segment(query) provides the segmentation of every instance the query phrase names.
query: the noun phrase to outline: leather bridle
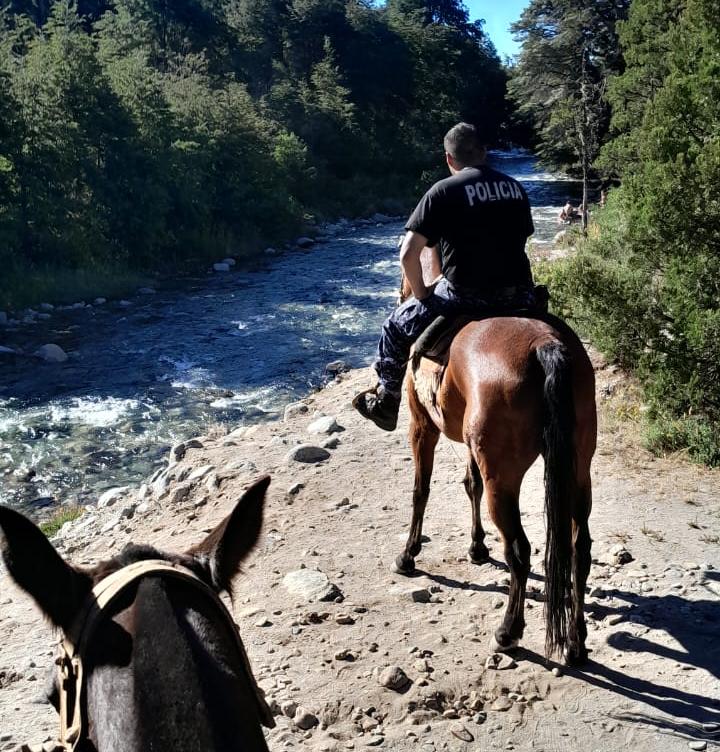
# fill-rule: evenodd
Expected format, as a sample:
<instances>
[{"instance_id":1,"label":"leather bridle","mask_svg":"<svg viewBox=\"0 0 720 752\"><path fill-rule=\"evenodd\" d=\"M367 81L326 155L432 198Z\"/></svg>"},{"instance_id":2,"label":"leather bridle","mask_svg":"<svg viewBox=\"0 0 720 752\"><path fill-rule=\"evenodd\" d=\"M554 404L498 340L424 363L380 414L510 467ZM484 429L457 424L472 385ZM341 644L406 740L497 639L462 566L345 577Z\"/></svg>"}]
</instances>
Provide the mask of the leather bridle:
<instances>
[{"instance_id":1,"label":"leather bridle","mask_svg":"<svg viewBox=\"0 0 720 752\"><path fill-rule=\"evenodd\" d=\"M144 560L126 566L103 578L93 589L71 629L61 637L56 663L58 676L60 731L59 740L37 746L25 746L20 749L29 752L73 752L83 738L83 717L85 686L83 662L92 639L101 621L118 597L142 577L153 576L184 581L198 590L215 603L235 639L244 673L254 692L259 719L264 726L272 729L275 725L274 718L253 676L249 662L235 623L228 609L214 590L188 568L162 560Z\"/></svg>"}]
</instances>

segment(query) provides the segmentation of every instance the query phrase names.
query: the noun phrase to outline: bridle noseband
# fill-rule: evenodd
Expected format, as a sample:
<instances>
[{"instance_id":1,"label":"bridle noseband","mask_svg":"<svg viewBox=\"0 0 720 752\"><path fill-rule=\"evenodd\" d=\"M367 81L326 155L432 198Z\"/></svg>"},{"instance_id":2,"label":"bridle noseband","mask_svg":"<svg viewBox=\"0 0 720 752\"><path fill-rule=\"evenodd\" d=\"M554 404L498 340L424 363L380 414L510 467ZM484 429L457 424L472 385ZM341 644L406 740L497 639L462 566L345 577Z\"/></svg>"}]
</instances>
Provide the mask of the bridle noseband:
<instances>
[{"instance_id":1,"label":"bridle noseband","mask_svg":"<svg viewBox=\"0 0 720 752\"><path fill-rule=\"evenodd\" d=\"M274 718L253 676L249 662L235 623L228 609L214 590L188 568L162 560L144 560L126 566L105 577L94 587L70 630L61 636L56 662L58 678L60 725L60 735L58 740L38 746L23 746L20 752L73 752L83 738L83 718L85 687L83 664L90 643L102 620L118 597L141 578L149 575L186 582L214 602L235 639L244 673L249 681L256 699L258 715L262 724L269 728L275 727Z\"/></svg>"}]
</instances>

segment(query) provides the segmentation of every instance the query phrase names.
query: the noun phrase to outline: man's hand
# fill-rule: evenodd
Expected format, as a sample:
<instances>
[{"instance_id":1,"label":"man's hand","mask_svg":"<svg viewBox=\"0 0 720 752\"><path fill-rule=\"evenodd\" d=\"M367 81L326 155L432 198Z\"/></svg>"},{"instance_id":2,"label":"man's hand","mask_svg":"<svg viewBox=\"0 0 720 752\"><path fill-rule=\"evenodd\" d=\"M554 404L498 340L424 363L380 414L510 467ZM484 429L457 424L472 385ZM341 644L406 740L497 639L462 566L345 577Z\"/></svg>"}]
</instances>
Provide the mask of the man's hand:
<instances>
[{"instance_id":1,"label":"man's hand","mask_svg":"<svg viewBox=\"0 0 720 752\"><path fill-rule=\"evenodd\" d=\"M400 262L404 273L410 285L414 297L418 300L422 300L432 294L434 284L429 287L425 285L421 260L421 254L427 243L427 238L419 233L408 231L402 243L400 253Z\"/></svg>"}]
</instances>

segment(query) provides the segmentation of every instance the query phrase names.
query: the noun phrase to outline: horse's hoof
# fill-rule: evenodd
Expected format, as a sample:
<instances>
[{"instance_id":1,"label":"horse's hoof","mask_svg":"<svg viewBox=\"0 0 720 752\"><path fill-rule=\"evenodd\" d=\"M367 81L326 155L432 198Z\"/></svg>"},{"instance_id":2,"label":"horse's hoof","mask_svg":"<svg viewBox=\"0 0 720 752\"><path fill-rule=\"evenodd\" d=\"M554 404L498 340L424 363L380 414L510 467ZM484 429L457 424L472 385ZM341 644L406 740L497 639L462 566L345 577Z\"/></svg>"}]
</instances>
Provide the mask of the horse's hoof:
<instances>
[{"instance_id":1,"label":"horse's hoof","mask_svg":"<svg viewBox=\"0 0 720 752\"><path fill-rule=\"evenodd\" d=\"M517 648L520 640L511 638L505 634L501 635L499 640L497 632L491 637L490 644L490 648L493 653L500 653L509 652Z\"/></svg>"},{"instance_id":2,"label":"horse's hoof","mask_svg":"<svg viewBox=\"0 0 720 752\"><path fill-rule=\"evenodd\" d=\"M569 667L578 666L584 664L588 658L588 650L583 646L570 646L563 652L563 664Z\"/></svg>"},{"instance_id":3,"label":"horse's hoof","mask_svg":"<svg viewBox=\"0 0 720 752\"><path fill-rule=\"evenodd\" d=\"M415 560L412 558L405 555L400 555L395 560L392 571L398 574L405 575L412 575L415 571Z\"/></svg>"},{"instance_id":4,"label":"horse's hoof","mask_svg":"<svg viewBox=\"0 0 720 752\"><path fill-rule=\"evenodd\" d=\"M471 563L480 565L486 563L490 560L490 553L488 548L484 545L471 545L468 553Z\"/></svg>"}]
</instances>

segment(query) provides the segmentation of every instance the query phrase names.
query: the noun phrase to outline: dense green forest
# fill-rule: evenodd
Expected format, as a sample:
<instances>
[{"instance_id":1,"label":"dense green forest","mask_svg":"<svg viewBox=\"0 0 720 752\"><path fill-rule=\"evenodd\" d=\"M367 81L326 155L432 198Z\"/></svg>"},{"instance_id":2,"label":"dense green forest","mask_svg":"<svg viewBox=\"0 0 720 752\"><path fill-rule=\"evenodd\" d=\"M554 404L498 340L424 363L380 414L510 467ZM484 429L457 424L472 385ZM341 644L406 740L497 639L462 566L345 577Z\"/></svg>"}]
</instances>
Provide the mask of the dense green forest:
<instances>
[{"instance_id":1,"label":"dense green forest","mask_svg":"<svg viewBox=\"0 0 720 752\"><path fill-rule=\"evenodd\" d=\"M536 125L540 153L553 164L583 166L596 178L612 182L606 209L595 212L586 237L568 260L545 268L559 312L570 318L608 354L639 375L647 396L650 446L660 451L688 448L693 458L720 466L720 25L718 0L634 0L630 3L580 0L532 0L517 27L526 40L510 89L525 100L525 108Z\"/></svg>"},{"instance_id":2,"label":"dense green forest","mask_svg":"<svg viewBox=\"0 0 720 752\"><path fill-rule=\"evenodd\" d=\"M244 254L288 237L323 217L404 208L426 172L439 164L443 131L460 118L481 124L489 141L498 141L508 121L505 71L480 22L471 22L459 0L389 0L383 7L361 0L12 0L0 17L0 287L0 309L29 302L46 292L54 298L80 295L84 285L104 291L136 270L176 268L189 258Z\"/></svg>"}]
</instances>

